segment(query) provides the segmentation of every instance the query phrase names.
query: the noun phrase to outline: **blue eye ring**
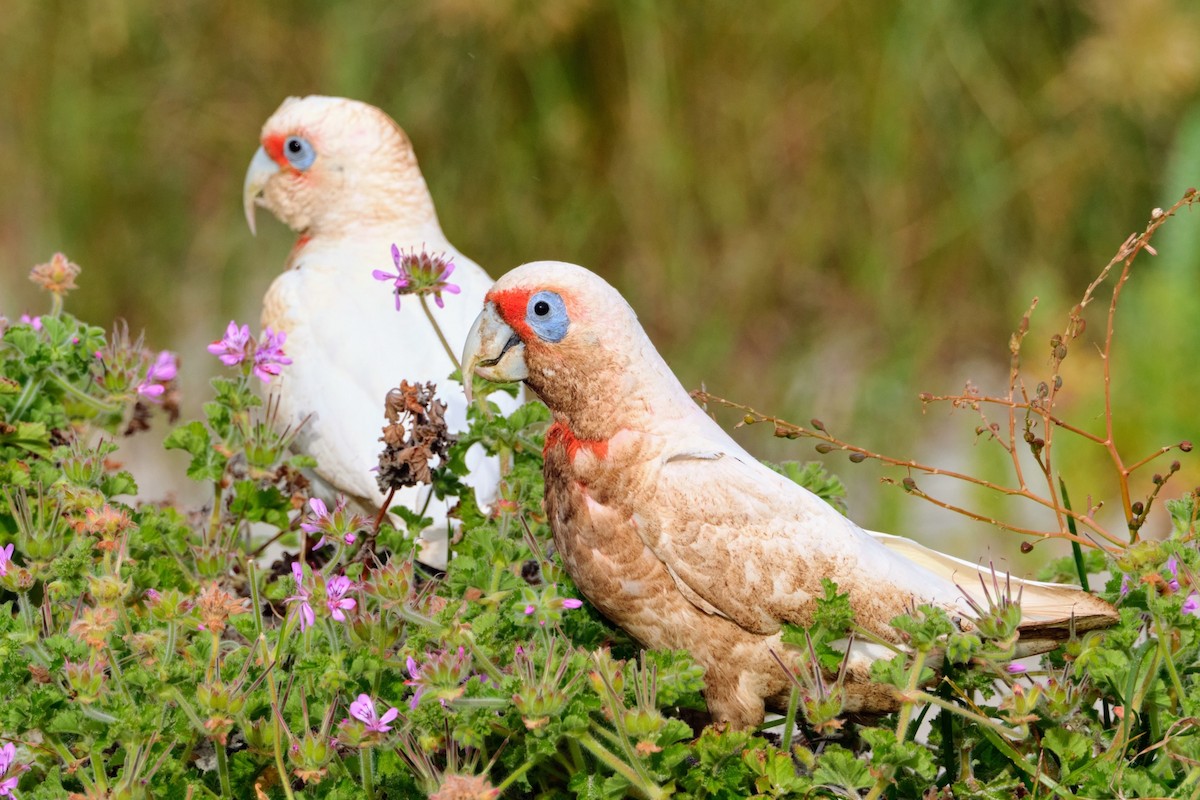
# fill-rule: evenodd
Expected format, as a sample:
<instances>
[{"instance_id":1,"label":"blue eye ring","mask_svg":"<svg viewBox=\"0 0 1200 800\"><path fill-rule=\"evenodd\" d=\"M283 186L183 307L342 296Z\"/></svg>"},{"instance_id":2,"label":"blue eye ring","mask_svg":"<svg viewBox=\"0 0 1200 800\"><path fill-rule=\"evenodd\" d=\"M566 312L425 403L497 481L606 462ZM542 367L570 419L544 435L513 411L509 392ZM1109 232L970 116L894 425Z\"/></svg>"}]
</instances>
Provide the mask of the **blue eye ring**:
<instances>
[{"instance_id":1,"label":"blue eye ring","mask_svg":"<svg viewBox=\"0 0 1200 800\"><path fill-rule=\"evenodd\" d=\"M570 322L564 302L558 294L550 291L539 291L530 297L527 306L526 320L530 327L542 340L554 343L560 342L567 334Z\"/></svg>"},{"instance_id":2,"label":"blue eye ring","mask_svg":"<svg viewBox=\"0 0 1200 800\"><path fill-rule=\"evenodd\" d=\"M313 164L316 158L316 151L307 140L298 136L289 136L284 141L283 150L284 156L293 167L301 171L306 170Z\"/></svg>"}]
</instances>

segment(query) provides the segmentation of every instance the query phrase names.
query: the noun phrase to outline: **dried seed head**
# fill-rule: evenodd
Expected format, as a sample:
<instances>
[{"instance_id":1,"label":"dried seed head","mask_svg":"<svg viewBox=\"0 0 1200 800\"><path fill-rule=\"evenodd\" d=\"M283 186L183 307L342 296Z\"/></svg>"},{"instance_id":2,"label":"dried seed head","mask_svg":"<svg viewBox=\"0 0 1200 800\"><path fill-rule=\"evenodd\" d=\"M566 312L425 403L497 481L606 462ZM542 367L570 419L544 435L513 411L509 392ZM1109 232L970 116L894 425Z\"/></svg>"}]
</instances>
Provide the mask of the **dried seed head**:
<instances>
[{"instance_id":1,"label":"dried seed head","mask_svg":"<svg viewBox=\"0 0 1200 800\"><path fill-rule=\"evenodd\" d=\"M1151 214L1151 218L1155 220L1160 219L1164 214L1163 209L1157 207L1152 210Z\"/></svg>"}]
</instances>

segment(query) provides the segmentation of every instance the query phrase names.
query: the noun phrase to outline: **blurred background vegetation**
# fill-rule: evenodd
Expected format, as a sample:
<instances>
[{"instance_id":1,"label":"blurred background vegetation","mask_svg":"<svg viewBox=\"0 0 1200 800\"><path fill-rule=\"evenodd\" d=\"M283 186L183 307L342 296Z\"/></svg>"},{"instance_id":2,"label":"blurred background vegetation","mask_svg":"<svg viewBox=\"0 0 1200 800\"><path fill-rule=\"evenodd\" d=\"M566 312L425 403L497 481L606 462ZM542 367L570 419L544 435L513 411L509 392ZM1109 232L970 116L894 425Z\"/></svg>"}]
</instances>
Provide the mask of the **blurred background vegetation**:
<instances>
[{"instance_id":1,"label":"blurred background vegetation","mask_svg":"<svg viewBox=\"0 0 1200 800\"><path fill-rule=\"evenodd\" d=\"M263 214L255 240L242 219L239 189L261 125L285 96L321 93L361 98L387 110L412 137L449 239L496 276L524 261L551 258L578 262L601 272L625 294L683 381L801 422L819 416L835 432L884 452L988 470L998 467L972 439L975 420L920 410L918 391L955 392L969 377L989 392L1004 388L1008 335L1035 294L1041 298L1026 361L1044 372L1049 336L1126 235L1200 179L1200 6L1192 0L1093 0L1012 4L977 1L637 2L486 0L332 3L321 0L251 3L230 0L11 0L0 17L0 241L7 266L0 276L0 312L39 312L44 301L24 279L29 267L61 249L85 269L69 308L98 325L122 316L154 344L181 352L187 401L196 408L218 363L202 350L230 318L257 320L260 297L285 260L293 235ZM1114 371L1123 433L1139 455L1162 443L1196 438L1200 225L1187 213L1156 239L1160 257L1140 259L1122 307ZM851 514L866 524L916 536L973 558L979 547L944 540L991 534L875 484L883 470L834 458L830 465L852 483ZM1067 388L1081 424L1099 424L1094 346L1079 344ZM1071 475L1077 501L1110 496L1098 452L1081 447ZM764 429L738 433L754 452L777 459L814 457L810 445L772 441ZM1190 465L1177 491L1200 482ZM1093 312L1088 337L1104 326ZM996 551L1013 553L1011 536Z\"/></svg>"}]
</instances>

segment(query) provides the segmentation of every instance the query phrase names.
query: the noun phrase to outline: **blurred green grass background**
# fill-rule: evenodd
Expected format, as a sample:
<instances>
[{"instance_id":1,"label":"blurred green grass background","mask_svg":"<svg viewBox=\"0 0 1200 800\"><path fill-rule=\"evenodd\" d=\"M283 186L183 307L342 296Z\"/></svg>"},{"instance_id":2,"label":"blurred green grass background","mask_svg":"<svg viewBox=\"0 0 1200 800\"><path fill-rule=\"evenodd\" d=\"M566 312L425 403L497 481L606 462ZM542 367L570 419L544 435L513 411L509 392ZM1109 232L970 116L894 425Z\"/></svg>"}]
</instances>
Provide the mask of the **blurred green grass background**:
<instances>
[{"instance_id":1,"label":"blurred green grass background","mask_svg":"<svg viewBox=\"0 0 1200 800\"><path fill-rule=\"evenodd\" d=\"M317 93L353 96L384 108L410 133L450 240L496 276L529 259L577 261L605 275L626 295L681 380L798 421L817 415L836 432L881 451L989 470L997 467L971 439L975 420L921 412L917 391L952 392L968 378L999 392L1007 369L1007 337L1034 294L1042 297L1027 362L1044 370L1045 341L1125 236L1200 180L1200 9L1194 0L1101 0L1013 4L976 1L648 2L449 0L379 3L110 0L12 0L0 18L0 97L0 240L8 267L0 277L3 312L40 311L42 300L23 275L60 248L85 269L69 309L100 325L120 315L157 345L181 352L188 400L195 409L217 364L202 350L230 318L256 321L262 293L284 262L293 235L262 214L256 240L241 219L240 184L263 122L285 96ZM1186 213L1156 240L1161 256L1140 261L1121 310L1116 372L1122 431L1139 452L1196 435L1200 226ZM875 484L882 470L834 458L830 465L850 481L852 514L866 524L915 535L988 535ZM1099 459L1081 447L1075 498L1107 496ZM775 442L754 429L738 435L764 457L813 458L807 444ZM1097 423L1096 375L1083 372L1067 386L1083 422ZM1200 482L1191 466L1177 489Z\"/></svg>"}]
</instances>

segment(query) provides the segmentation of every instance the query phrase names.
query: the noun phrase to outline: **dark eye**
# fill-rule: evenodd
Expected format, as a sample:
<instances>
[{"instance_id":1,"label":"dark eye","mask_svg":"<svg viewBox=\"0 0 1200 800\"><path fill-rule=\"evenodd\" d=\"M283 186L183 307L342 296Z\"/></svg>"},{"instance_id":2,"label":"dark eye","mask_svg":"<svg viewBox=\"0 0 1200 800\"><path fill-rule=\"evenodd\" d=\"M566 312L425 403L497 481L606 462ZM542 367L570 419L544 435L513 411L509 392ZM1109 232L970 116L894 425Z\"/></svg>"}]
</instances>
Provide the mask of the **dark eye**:
<instances>
[{"instance_id":1,"label":"dark eye","mask_svg":"<svg viewBox=\"0 0 1200 800\"><path fill-rule=\"evenodd\" d=\"M535 314L540 317L544 317L549 313L550 309L549 303L543 300L536 302L533 309Z\"/></svg>"},{"instance_id":2,"label":"dark eye","mask_svg":"<svg viewBox=\"0 0 1200 800\"><path fill-rule=\"evenodd\" d=\"M307 140L298 136L288 136L284 143L284 154L290 164L298 170L305 170L312 165L316 157L315 150Z\"/></svg>"}]
</instances>

